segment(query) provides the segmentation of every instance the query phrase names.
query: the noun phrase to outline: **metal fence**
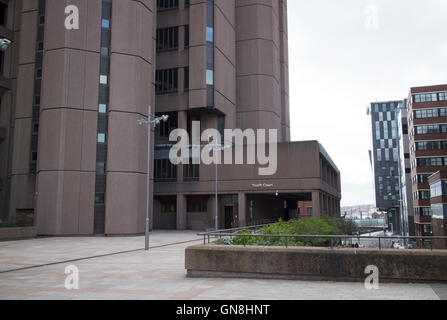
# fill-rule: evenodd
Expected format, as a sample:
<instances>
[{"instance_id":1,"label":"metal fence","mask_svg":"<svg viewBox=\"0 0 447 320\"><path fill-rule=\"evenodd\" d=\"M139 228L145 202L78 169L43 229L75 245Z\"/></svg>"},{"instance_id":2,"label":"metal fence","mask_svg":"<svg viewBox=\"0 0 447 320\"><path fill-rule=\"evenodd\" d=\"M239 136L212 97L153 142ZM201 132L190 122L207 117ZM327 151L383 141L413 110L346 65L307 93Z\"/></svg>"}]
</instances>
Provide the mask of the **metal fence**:
<instances>
[{"instance_id":1,"label":"metal fence","mask_svg":"<svg viewBox=\"0 0 447 320\"><path fill-rule=\"evenodd\" d=\"M267 239L270 238L277 238L284 241L284 246L287 248L294 245L301 240L310 240L311 243L316 242L316 240L327 239L328 244L332 250L333 249L338 246L345 246L349 243L357 248L361 245L362 242L373 241L377 242L379 250L389 247L390 240L393 244L402 241L407 249L409 244L412 243L416 244L418 249L428 249L433 250L433 240L445 240L447 244L447 237L434 237L412 236L370 236L348 235L294 235L272 234L262 234L256 233L256 231L267 225L260 225L243 228L239 228L206 232L197 234L204 237L204 245L209 244L215 239L228 238L238 238L242 239L243 246L247 246L247 239L255 237ZM239 234L238 231L253 230L252 234ZM360 245L358 247L354 245L356 244Z\"/></svg>"}]
</instances>

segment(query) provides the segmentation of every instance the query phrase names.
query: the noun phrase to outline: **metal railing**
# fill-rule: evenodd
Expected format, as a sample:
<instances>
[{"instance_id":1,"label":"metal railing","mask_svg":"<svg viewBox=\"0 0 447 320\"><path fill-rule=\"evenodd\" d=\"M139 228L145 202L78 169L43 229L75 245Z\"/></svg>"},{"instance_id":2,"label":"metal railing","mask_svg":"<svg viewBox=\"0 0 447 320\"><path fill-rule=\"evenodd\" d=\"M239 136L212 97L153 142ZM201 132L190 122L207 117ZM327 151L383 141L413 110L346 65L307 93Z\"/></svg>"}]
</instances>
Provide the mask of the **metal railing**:
<instances>
[{"instance_id":1,"label":"metal railing","mask_svg":"<svg viewBox=\"0 0 447 320\"><path fill-rule=\"evenodd\" d=\"M405 243L413 241L415 243L422 241L423 248L418 247L414 249L423 249L428 247L433 251L433 240L447 240L447 237L403 236L370 236L348 235L295 235L273 234L261 234L257 233L247 234L239 234L238 231L247 230L258 230L267 225L259 225L250 227L221 230L199 233L198 236L204 236L204 245L210 244L212 238L218 239L225 238L241 238L244 247L247 246L247 238L261 238L268 239L277 238L284 241L284 246L287 248L292 245L303 239L310 240L311 244L316 240L327 239L326 243L329 242L330 248L333 249L345 240L347 244L347 240L351 240L351 244L353 244L352 240L356 240L359 246L362 240L374 240L378 241L378 246L379 250L382 250L387 241L394 241L392 240L403 241Z\"/></svg>"}]
</instances>

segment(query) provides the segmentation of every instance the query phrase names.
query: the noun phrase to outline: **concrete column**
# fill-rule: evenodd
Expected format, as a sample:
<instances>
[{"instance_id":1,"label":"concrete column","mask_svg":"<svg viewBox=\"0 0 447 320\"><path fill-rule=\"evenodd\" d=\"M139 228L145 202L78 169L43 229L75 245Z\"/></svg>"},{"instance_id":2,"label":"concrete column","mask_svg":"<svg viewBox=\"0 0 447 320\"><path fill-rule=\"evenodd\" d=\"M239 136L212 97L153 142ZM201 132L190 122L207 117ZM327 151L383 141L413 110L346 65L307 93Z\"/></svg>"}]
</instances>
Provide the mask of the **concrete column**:
<instances>
[{"instance_id":1,"label":"concrete column","mask_svg":"<svg viewBox=\"0 0 447 320\"><path fill-rule=\"evenodd\" d=\"M186 228L186 222L187 217L186 212L187 208L186 207L186 197L182 194L178 194L177 197L177 230L185 230Z\"/></svg>"},{"instance_id":2,"label":"concrete column","mask_svg":"<svg viewBox=\"0 0 447 320\"><path fill-rule=\"evenodd\" d=\"M312 193L312 207L313 217L318 218L321 216L320 197L320 193L319 191L315 191L313 192Z\"/></svg>"},{"instance_id":3,"label":"concrete column","mask_svg":"<svg viewBox=\"0 0 447 320\"><path fill-rule=\"evenodd\" d=\"M247 215L246 206L246 197L245 193L239 193L238 196L238 211L239 227L246 227L247 225Z\"/></svg>"}]
</instances>

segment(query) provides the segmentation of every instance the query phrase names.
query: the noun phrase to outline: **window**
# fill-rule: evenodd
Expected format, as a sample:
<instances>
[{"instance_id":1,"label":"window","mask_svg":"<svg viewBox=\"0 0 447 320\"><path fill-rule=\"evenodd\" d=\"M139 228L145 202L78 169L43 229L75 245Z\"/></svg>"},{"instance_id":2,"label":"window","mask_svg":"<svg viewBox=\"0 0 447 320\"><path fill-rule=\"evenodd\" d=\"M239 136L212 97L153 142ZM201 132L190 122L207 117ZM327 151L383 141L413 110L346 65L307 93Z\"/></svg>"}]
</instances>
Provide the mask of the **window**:
<instances>
[{"instance_id":1,"label":"window","mask_svg":"<svg viewBox=\"0 0 447 320\"><path fill-rule=\"evenodd\" d=\"M415 149L417 151L437 150L447 150L447 141L426 141L424 142L416 142Z\"/></svg>"},{"instance_id":2,"label":"window","mask_svg":"<svg viewBox=\"0 0 447 320\"><path fill-rule=\"evenodd\" d=\"M0 74L3 75L4 71L4 61L5 53L2 51L0 51Z\"/></svg>"},{"instance_id":3,"label":"window","mask_svg":"<svg viewBox=\"0 0 447 320\"><path fill-rule=\"evenodd\" d=\"M0 3L0 25L6 27L7 25L7 19L8 9L8 5L4 4L5 3Z\"/></svg>"},{"instance_id":4,"label":"window","mask_svg":"<svg viewBox=\"0 0 447 320\"><path fill-rule=\"evenodd\" d=\"M439 94L439 100L442 101L446 101L447 99L447 92L442 92L440 93Z\"/></svg>"},{"instance_id":5,"label":"window","mask_svg":"<svg viewBox=\"0 0 447 320\"><path fill-rule=\"evenodd\" d=\"M101 56L109 56L109 48L107 47L101 47Z\"/></svg>"},{"instance_id":6,"label":"window","mask_svg":"<svg viewBox=\"0 0 447 320\"><path fill-rule=\"evenodd\" d=\"M441 180L431 186L431 198L439 197L442 196L447 195L447 180Z\"/></svg>"},{"instance_id":7,"label":"window","mask_svg":"<svg viewBox=\"0 0 447 320\"><path fill-rule=\"evenodd\" d=\"M206 27L206 41L210 42L214 42L214 37L213 28L211 27Z\"/></svg>"},{"instance_id":8,"label":"window","mask_svg":"<svg viewBox=\"0 0 447 320\"><path fill-rule=\"evenodd\" d=\"M187 26L184 26L184 47L185 49L189 48L189 25L185 25Z\"/></svg>"},{"instance_id":9,"label":"window","mask_svg":"<svg viewBox=\"0 0 447 320\"><path fill-rule=\"evenodd\" d=\"M422 135L428 134L432 134L447 133L447 124L439 125L440 124L436 125L428 125L416 126L414 130L415 134Z\"/></svg>"},{"instance_id":10,"label":"window","mask_svg":"<svg viewBox=\"0 0 447 320\"><path fill-rule=\"evenodd\" d=\"M170 161L169 159L156 159L154 162L154 179L157 181L176 181L177 179L177 166L173 165Z\"/></svg>"},{"instance_id":11,"label":"window","mask_svg":"<svg viewBox=\"0 0 447 320\"><path fill-rule=\"evenodd\" d=\"M306 212L308 216L312 216L313 212L313 207L307 207Z\"/></svg>"},{"instance_id":12,"label":"window","mask_svg":"<svg viewBox=\"0 0 447 320\"><path fill-rule=\"evenodd\" d=\"M186 164L183 169L184 175L184 180L187 181L192 181L199 180L200 176L200 165L192 164Z\"/></svg>"},{"instance_id":13,"label":"window","mask_svg":"<svg viewBox=\"0 0 447 320\"><path fill-rule=\"evenodd\" d=\"M159 29L157 31L157 52L167 51L174 50L178 49L178 27L173 27L169 28Z\"/></svg>"},{"instance_id":14,"label":"window","mask_svg":"<svg viewBox=\"0 0 447 320\"><path fill-rule=\"evenodd\" d=\"M102 28L109 29L110 27L110 20L106 19L102 19Z\"/></svg>"},{"instance_id":15,"label":"window","mask_svg":"<svg viewBox=\"0 0 447 320\"><path fill-rule=\"evenodd\" d=\"M209 85L213 85L214 83L214 74L213 70L207 70L206 73L206 84Z\"/></svg>"},{"instance_id":16,"label":"window","mask_svg":"<svg viewBox=\"0 0 447 320\"><path fill-rule=\"evenodd\" d=\"M107 112L107 108L106 104L99 104L99 113L105 113Z\"/></svg>"},{"instance_id":17,"label":"window","mask_svg":"<svg viewBox=\"0 0 447 320\"><path fill-rule=\"evenodd\" d=\"M414 102L416 103L433 102L438 101L437 97L437 93L429 93L427 94L420 94L414 95Z\"/></svg>"},{"instance_id":18,"label":"window","mask_svg":"<svg viewBox=\"0 0 447 320\"><path fill-rule=\"evenodd\" d=\"M103 162L97 162L96 167L96 174L99 175L104 175L105 173L105 163Z\"/></svg>"},{"instance_id":19,"label":"window","mask_svg":"<svg viewBox=\"0 0 447 320\"><path fill-rule=\"evenodd\" d=\"M100 75L100 84L107 85L108 83L108 77L105 75Z\"/></svg>"},{"instance_id":20,"label":"window","mask_svg":"<svg viewBox=\"0 0 447 320\"><path fill-rule=\"evenodd\" d=\"M438 157L436 158L418 158L417 161L417 167L440 167L446 165L447 165L447 158Z\"/></svg>"},{"instance_id":21,"label":"window","mask_svg":"<svg viewBox=\"0 0 447 320\"><path fill-rule=\"evenodd\" d=\"M106 141L106 134L103 133L99 133L98 136L97 142L100 143L105 143Z\"/></svg>"},{"instance_id":22,"label":"window","mask_svg":"<svg viewBox=\"0 0 447 320\"><path fill-rule=\"evenodd\" d=\"M184 68L184 92L189 91L189 67L185 67L187 68Z\"/></svg>"},{"instance_id":23,"label":"window","mask_svg":"<svg viewBox=\"0 0 447 320\"><path fill-rule=\"evenodd\" d=\"M164 70L157 70L156 73L156 94L164 94L173 93L178 91L178 69L168 69Z\"/></svg>"},{"instance_id":24,"label":"window","mask_svg":"<svg viewBox=\"0 0 447 320\"><path fill-rule=\"evenodd\" d=\"M105 204L105 194L103 193L99 193L95 194L95 204Z\"/></svg>"},{"instance_id":25,"label":"window","mask_svg":"<svg viewBox=\"0 0 447 320\"><path fill-rule=\"evenodd\" d=\"M187 212L190 213L200 213L207 212L207 198L205 197L194 197L192 196L187 198Z\"/></svg>"},{"instance_id":26,"label":"window","mask_svg":"<svg viewBox=\"0 0 447 320\"><path fill-rule=\"evenodd\" d=\"M174 9L179 7L179 1L177 0L157 0L157 9L160 10Z\"/></svg>"},{"instance_id":27,"label":"window","mask_svg":"<svg viewBox=\"0 0 447 320\"><path fill-rule=\"evenodd\" d=\"M432 216L432 212L430 207L421 207L413 209L416 212L414 212L416 216L422 216L420 217L428 216Z\"/></svg>"},{"instance_id":28,"label":"window","mask_svg":"<svg viewBox=\"0 0 447 320\"><path fill-rule=\"evenodd\" d=\"M167 122L161 122L155 129L155 134L157 138L163 137L164 138L168 139L170 134L173 130L177 129L178 125L178 118L177 113L168 113L166 114L170 117L169 118ZM162 116L160 115L156 114L158 115L156 116Z\"/></svg>"}]
</instances>

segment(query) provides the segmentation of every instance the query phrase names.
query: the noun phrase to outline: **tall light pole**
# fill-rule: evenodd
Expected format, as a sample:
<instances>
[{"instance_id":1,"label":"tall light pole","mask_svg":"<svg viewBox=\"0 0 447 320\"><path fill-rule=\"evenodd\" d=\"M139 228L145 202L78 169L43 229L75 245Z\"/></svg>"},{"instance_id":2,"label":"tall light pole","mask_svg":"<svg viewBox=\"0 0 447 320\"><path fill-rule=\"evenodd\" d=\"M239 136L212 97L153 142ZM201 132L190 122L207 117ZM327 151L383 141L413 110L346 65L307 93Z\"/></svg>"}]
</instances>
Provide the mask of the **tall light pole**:
<instances>
[{"instance_id":1,"label":"tall light pole","mask_svg":"<svg viewBox=\"0 0 447 320\"><path fill-rule=\"evenodd\" d=\"M140 126L146 124L148 125L148 132L147 137L148 135L147 152L147 189L146 210L146 214L145 237L145 250L148 251L149 249L149 240L150 218L150 182L151 178L150 174L151 164L151 133L154 128L162 122L167 122L170 116L165 115L155 118L151 120L152 116L152 109L149 104L148 113L148 120L143 119L138 121Z\"/></svg>"},{"instance_id":2,"label":"tall light pole","mask_svg":"<svg viewBox=\"0 0 447 320\"><path fill-rule=\"evenodd\" d=\"M218 166L217 151L222 151L226 149L232 148L232 145L219 145L215 144L217 145L211 145L213 146L212 150L214 151L215 155L215 205L215 231L218 231L219 227L218 214Z\"/></svg>"}]
</instances>

